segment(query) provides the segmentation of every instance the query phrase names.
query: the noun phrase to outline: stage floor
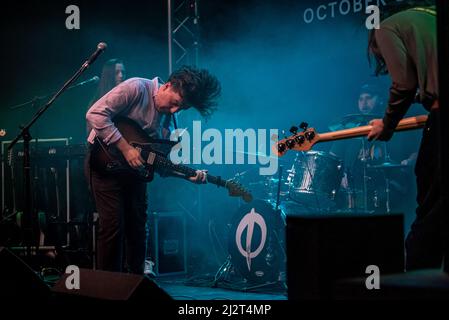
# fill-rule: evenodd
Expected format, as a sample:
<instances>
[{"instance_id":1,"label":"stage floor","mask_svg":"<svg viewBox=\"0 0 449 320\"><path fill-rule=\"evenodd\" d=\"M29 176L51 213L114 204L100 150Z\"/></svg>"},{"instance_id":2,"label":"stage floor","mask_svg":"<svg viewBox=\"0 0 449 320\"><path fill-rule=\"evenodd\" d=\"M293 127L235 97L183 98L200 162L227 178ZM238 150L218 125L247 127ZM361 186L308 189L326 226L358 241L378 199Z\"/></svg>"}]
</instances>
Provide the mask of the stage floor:
<instances>
[{"instance_id":1,"label":"stage floor","mask_svg":"<svg viewBox=\"0 0 449 320\"><path fill-rule=\"evenodd\" d=\"M281 282L277 283L257 284L251 285L242 281L219 281L215 282L213 275L204 275L195 277L179 276L165 276L157 277L153 279L157 284L175 300L287 300L287 291L285 283Z\"/></svg>"}]
</instances>

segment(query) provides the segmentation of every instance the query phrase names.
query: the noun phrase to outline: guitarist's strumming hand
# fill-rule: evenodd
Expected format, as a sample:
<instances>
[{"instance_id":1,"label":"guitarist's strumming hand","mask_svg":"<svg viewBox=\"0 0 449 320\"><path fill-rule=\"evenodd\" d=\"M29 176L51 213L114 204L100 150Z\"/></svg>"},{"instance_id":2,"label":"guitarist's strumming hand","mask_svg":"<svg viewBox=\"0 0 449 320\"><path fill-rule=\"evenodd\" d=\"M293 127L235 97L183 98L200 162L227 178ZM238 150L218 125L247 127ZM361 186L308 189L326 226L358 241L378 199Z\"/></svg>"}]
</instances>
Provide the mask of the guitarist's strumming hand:
<instances>
[{"instance_id":1,"label":"guitarist's strumming hand","mask_svg":"<svg viewBox=\"0 0 449 320\"><path fill-rule=\"evenodd\" d=\"M207 170L197 170L196 172L196 176L190 177L189 176L188 180L194 183L200 184L205 183L207 183Z\"/></svg>"},{"instance_id":2,"label":"guitarist's strumming hand","mask_svg":"<svg viewBox=\"0 0 449 320\"><path fill-rule=\"evenodd\" d=\"M144 164L143 166L144 161L139 151L132 147L124 138L120 138L120 139L116 144L117 147L122 153L129 165L134 169L140 169L144 168Z\"/></svg>"}]
</instances>

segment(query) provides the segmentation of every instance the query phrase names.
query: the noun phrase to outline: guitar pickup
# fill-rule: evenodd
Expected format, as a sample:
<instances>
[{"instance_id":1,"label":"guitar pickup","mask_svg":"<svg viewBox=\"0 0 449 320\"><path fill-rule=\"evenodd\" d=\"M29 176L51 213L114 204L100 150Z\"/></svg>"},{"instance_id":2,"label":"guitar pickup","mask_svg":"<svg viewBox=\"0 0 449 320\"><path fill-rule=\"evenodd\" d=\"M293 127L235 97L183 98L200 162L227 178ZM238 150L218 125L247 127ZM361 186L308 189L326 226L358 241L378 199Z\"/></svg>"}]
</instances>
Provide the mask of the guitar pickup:
<instances>
[{"instance_id":1,"label":"guitar pickup","mask_svg":"<svg viewBox=\"0 0 449 320\"><path fill-rule=\"evenodd\" d=\"M153 165L156 155L154 152L150 152L146 161L147 164L152 165Z\"/></svg>"}]
</instances>

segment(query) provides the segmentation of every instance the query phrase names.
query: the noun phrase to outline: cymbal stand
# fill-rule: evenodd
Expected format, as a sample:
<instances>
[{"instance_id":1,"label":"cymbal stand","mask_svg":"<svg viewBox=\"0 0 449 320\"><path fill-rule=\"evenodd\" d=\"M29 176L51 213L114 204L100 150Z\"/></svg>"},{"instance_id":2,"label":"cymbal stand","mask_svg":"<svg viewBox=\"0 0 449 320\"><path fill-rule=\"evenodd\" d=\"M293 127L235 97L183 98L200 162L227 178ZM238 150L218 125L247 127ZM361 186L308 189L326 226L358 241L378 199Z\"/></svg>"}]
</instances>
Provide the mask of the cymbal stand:
<instances>
[{"instance_id":1,"label":"cymbal stand","mask_svg":"<svg viewBox=\"0 0 449 320\"><path fill-rule=\"evenodd\" d=\"M281 164L279 167L278 183L277 190L276 203L275 210L277 211L279 210L280 200L280 193L281 189L282 177L283 166Z\"/></svg>"},{"instance_id":2,"label":"cymbal stand","mask_svg":"<svg viewBox=\"0 0 449 320\"><path fill-rule=\"evenodd\" d=\"M219 281L222 280L228 280L229 275L231 270L233 266L231 260L231 255L228 255L225 261L219 268L214 277L213 287L217 287Z\"/></svg>"},{"instance_id":3,"label":"cymbal stand","mask_svg":"<svg viewBox=\"0 0 449 320\"><path fill-rule=\"evenodd\" d=\"M389 213L390 213L390 179L388 169L385 169L384 172L385 185L386 201L385 206L386 204L386 212ZM387 146L387 142L384 142L385 162L390 163L391 161L389 150Z\"/></svg>"},{"instance_id":4,"label":"cymbal stand","mask_svg":"<svg viewBox=\"0 0 449 320\"><path fill-rule=\"evenodd\" d=\"M390 213L390 185L389 178L388 175L390 174L385 171L384 173L385 177L385 181L386 185L385 184L386 190L386 212L389 213Z\"/></svg>"},{"instance_id":5,"label":"cymbal stand","mask_svg":"<svg viewBox=\"0 0 449 320\"><path fill-rule=\"evenodd\" d=\"M362 162L363 172L363 212L367 213L367 205L368 201L367 197L368 197L367 185L367 181L369 178L367 175L367 165L366 150L366 146L365 139L361 139L362 143L362 156L360 160Z\"/></svg>"}]
</instances>

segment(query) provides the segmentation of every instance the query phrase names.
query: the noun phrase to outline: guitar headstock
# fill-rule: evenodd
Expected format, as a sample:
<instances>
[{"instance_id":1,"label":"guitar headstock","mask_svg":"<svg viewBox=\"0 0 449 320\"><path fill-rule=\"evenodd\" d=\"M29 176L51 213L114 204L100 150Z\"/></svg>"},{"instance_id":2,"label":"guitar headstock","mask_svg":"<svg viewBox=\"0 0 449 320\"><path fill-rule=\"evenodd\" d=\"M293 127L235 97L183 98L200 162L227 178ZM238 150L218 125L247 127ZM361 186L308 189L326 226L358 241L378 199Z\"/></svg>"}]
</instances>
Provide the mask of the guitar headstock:
<instances>
[{"instance_id":1,"label":"guitar headstock","mask_svg":"<svg viewBox=\"0 0 449 320\"><path fill-rule=\"evenodd\" d=\"M226 183L226 187L228 190L230 196L237 197L242 197L242 199L246 202L251 202L253 199L253 195L240 184L234 180L228 180Z\"/></svg>"},{"instance_id":2,"label":"guitar headstock","mask_svg":"<svg viewBox=\"0 0 449 320\"><path fill-rule=\"evenodd\" d=\"M315 143L319 142L319 136L316 132L314 128L307 128L307 125L300 127L305 129L301 132L297 132L298 128L294 127L290 130L293 134L289 137L280 140L273 145L272 149L273 153L280 157L282 156L290 150L301 151L309 151Z\"/></svg>"}]
</instances>

